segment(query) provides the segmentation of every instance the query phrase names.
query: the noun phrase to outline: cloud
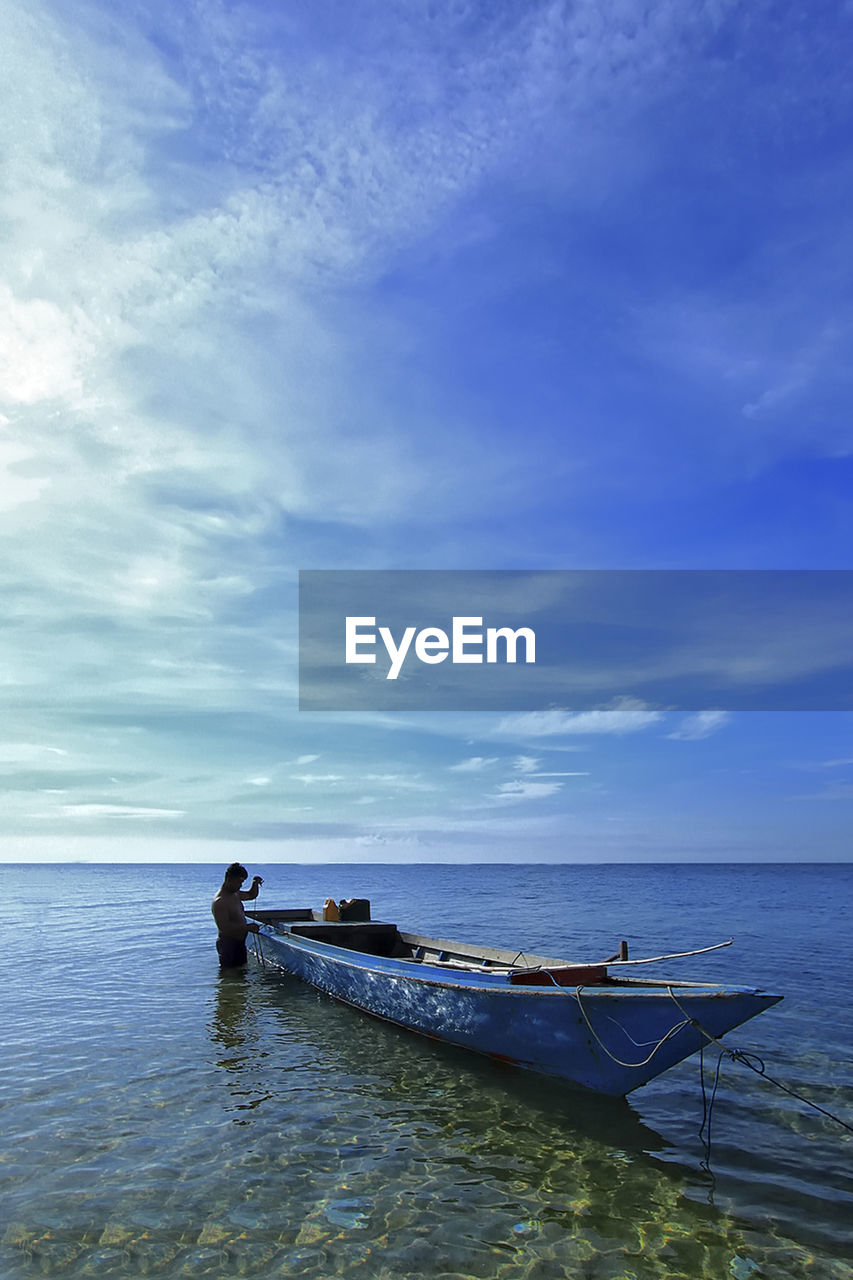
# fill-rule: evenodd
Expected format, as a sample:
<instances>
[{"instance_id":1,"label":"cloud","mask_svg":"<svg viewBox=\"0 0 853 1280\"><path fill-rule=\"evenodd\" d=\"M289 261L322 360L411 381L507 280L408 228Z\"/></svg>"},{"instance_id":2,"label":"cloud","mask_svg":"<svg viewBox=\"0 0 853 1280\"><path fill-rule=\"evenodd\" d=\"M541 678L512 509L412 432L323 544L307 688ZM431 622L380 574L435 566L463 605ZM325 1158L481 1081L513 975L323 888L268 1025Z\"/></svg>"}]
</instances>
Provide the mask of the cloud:
<instances>
[{"instance_id":1,"label":"cloud","mask_svg":"<svg viewBox=\"0 0 853 1280\"><path fill-rule=\"evenodd\" d=\"M662 713L646 709L637 699L622 698L615 709L575 712L559 709L519 713L504 717L499 723L495 732L500 736L520 738L533 738L580 734L624 734L642 731L661 721Z\"/></svg>"},{"instance_id":2,"label":"cloud","mask_svg":"<svg viewBox=\"0 0 853 1280\"><path fill-rule=\"evenodd\" d=\"M68 752L62 748L45 744L19 742L15 743L7 743L0 745L0 764L39 762L50 756L67 756Z\"/></svg>"},{"instance_id":3,"label":"cloud","mask_svg":"<svg viewBox=\"0 0 853 1280\"><path fill-rule=\"evenodd\" d=\"M667 735L670 739L691 741L706 738L730 723L732 717L728 712L717 710L699 712L684 719L677 730Z\"/></svg>"},{"instance_id":4,"label":"cloud","mask_svg":"<svg viewBox=\"0 0 853 1280\"><path fill-rule=\"evenodd\" d=\"M366 781L379 783L399 791L428 792L436 790L435 786L420 779L417 775L389 774L368 773L364 776Z\"/></svg>"},{"instance_id":5,"label":"cloud","mask_svg":"<svg viewBox=\"0 0 853 1280\"><path fill-rule=\"evenodd\" d=\"M530 778L540 779L545 778L560 778L589 776L588 771L542 771L539 767L541 760L532 756L522 755L515 758L513 765L516 771Z\"/></svg>"},{"instance_id":6,"label":"cloud","mask_svg":"<svg viewBox=\"0 0 853 1280\"><path fill-rule=\"evenodd\" d=\"M502 802L513 802L525 800L542 799L555 794L563 788L561 783L549 783L524 780L509 781L499 785L494 798Z\"/></svg>"},{"instance_id":7,"label":"cloud","mask_svg":"<svg viewBox=\"0 0 853 1280\"><path fill-rule=\"evenodd\" d=\"M498 763L499 757L487 757L474 756L448 767L451 772L470 773L480 772L492 765Z\"/></svg>"},{"instance_id":8,"label":"cloud","mask_svg":"<svg viewBox=\"0 0 853 1280\"><path fill-rule=\"evenodd\" d=\"M2 569L5 731L26 747L7 760L37 766L62 751L79 766L67 783L56 759L28 781L47 783L43 804L68 791L51 813L78 824L186 818L186 830L259 831L299 807L264 813L253 829L234 816L231 793L240 778L248 810L278 803L266 771L278 759L299 770L292 782L325 785L340 805L366 780L359 775L388 758L380 716L296 723L295 569L297 565L557 561L569 545L576 555L646 555L657 542L624 515L603 544L597 495L646 494L645 456L672 456L694 414L668 399L677 428L662 427L668 449L645 451L614 425L634 418L608 397L624 380L612 333L628 334L632 386L648 422L660 415L644 387L725 386L737 423L713 411L708 448L768 432L818 387L843 378L847 310L830 326L795 274L824 263L823 281L850 245L809 222L814 248L775 271L773 226L755 301L734 299L718 283L691 291L696 263L676 261L685 238L657 226L683 192L649 201L646 178L680 169L672 140L682 111L650 111L699 72L695 119L720 102L732 73L724 59L703 64L704 38L732 17L729 6L532 4L475 11L464 6L213 2L148 15L96 1L75 7L10 1L0 14L0 79L10 108L0 115L0 533L16 553ZM559 738L633 734L660 720L640 704L493 718L385 718L422 774L370 773L375 792L404 808L407 793L432 790L444 805L448 769L454 793L500 759L457 755L491 737L577 750ZM640 262L634 210L648 206L666 252L649 256L653 281L613 279L610 257ZM503 803L555 794L539 759L519 755ZM787 107L756 88L749 103L779 113L766 140L801 118L800 86ZM124 805L90 804L117 772L137 778ZM717 185L692 146L703 209ZM568 489L595 519L565 526ZM625 252L587 254L591 224L600 245L611 232ZM789 194L814 184L793 166ZM345 774L309 772L322 756Z\"/></svg>"},{"instance_id":9,"label":"cloud","mask_svg":"<svg viewBox=\"0 0 853 1280\"><path fill-rule=\"evenodd\" d=\"M702 405L688 436L693 453L744 476L789 456L848 456L853 450L853 438L844 408L850 392L845 356L853 329L853 309L837 288L843 263L853 246L848 227L834 226L830 206L814 212L818 223L826 228L807 245L781 245L769 230L767 246L744 258L751 264L747 281L735 275L721 289L718 281L710 282L705 293L680 292L677 302L667 299L636 312L637 339L651 359L691 385ZM714 440L707 435L705 413L709 405L722 428Z\"/></svg>"},{"instance_id":10,"label":"cloud","mask_svg":"<svg viewBox=\"0 0 853 1280\"><path fill-rule=\"evenodd\" d=\"M179 818L184 816L183 810L124 805L95 803L87 804L61 805L61 811L65 816L86 818L97 817L114 817L138 819L164 819Z\"/></svg>"},{"instance_id":11,"label":"cloud","mask_svg":"<svg viewBox=\"0 0 853 1280\"><path fill-rule=\"evenodd\" d=\"M334 774L301 774L297 775L291 775L292 780L308 785L315 785L319 783L329 784L346 781L344 775Z\"/></svg>"},{"instance_id":12,"label":"cloud","mask_svg":"<svg viewBox=\"0 0 853 1280\"><path fill-rule=\"evenodd\" d=\"M529 776L537 778L548 778L585 777L590 776L589 771L538 771Z\"/></svg>"}]
</instances>

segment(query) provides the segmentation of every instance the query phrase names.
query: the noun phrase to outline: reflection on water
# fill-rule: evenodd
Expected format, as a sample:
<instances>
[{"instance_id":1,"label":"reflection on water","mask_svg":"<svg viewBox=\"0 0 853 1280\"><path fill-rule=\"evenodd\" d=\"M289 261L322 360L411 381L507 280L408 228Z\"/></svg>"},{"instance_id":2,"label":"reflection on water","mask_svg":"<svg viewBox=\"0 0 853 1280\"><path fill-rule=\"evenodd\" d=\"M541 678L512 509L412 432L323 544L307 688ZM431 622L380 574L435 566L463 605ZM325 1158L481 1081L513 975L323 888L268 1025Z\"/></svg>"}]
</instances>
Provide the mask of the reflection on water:
<instances>
[{"instance_id":1,"label":"reflection on water","mask_svg":"<svg viewBox=\"0 0 853 1280\"><path fill-rule=\"evenodd\" d=\"M251 1068L253 1055L263 1058L267 1051L258 1044L259 1034L257 1004L249 996L247 979L244 970L237 969L220 972L217 985L214 1013L210 1025L211 1039L222 1046L222 1056L216 1058L216 1065L231 1075L227 1085L237 1111L253 1110L274 1095L265 1091L254 1091L247 1084L247 1068Z\"/></svg>"},{"instance_id":2,"label":"reflection on water","mask_svg":"<svg viewBox=\"0 0 853 1280\"><path fill-rule=\"evenodd\" d=\"M598 1098L438 1045L361 1014L270 968L219 973L208 934L200 942L193 924L175 934L170 958L152 957L129 909L105 938L65 921L67 942L49 933L31 970L26 1004L7 1029L7 1061L16 1063L1 1093L8 1141L0 1153L0 1192L4 1201L0 1271L5 1280L37 1276L245 1276L361 1280L482 1278L486 1280L730 1280L849 1280L847 1144L802 1118L787 1102L769 1102L760 1082L725 1078L714 1126L727 1190L714 1202L694 1135L702 1114L694 1065L677 1070L633 1101ZM812 1154L812 1165L781 1170L771 1140L788 1121ZM792 1041L787 1071L796 1082L807 1054ZM21 931L11 943L23 948L29 935ZM756 1122L771 1114L777 1128Z\"/></svg>"},{"instance_id":3,"label":"reflection on water","mask_svg":"<svg viewBox=\"0 0 853 1280\"><path fill-rule=\"evenodd\" d=\"M93 1085L79 1094L74 1116L31 1136L11 1164L33 1186L3 1236L4 1275L130 1276L275 1275L383 1280L408 1276L546 1280L567 1275L617 1280L778 1276L842 1278L842 1264L807 1252L768 1227L759 1229L713 1208L702 1179L664 1161L668 1147L626 1101L584 1095L400 1031L335 1003L286 975L253 968L216 975L208 987L206 1038L182 1062L139 1062L125 1089L110 1096ZM62 1156L53 1173L31 1167L52 1153Z\"/></svg>"}]
</instances>

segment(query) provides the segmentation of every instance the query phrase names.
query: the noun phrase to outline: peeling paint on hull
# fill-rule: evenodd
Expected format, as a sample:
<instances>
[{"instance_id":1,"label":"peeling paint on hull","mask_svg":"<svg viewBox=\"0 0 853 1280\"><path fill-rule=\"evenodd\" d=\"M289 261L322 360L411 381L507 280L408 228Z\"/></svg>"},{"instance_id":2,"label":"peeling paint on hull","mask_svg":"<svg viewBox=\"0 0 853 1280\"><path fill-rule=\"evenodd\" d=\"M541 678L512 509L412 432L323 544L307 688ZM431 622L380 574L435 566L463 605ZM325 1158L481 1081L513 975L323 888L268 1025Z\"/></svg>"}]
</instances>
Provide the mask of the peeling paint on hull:
<instances>
[{"instance_id":1,"label":"peeling paint on hull","mask_svg":"<svg viewBox=\"0 0 853 1280\"><path fill-rule=\"evenodd\" d=\"M706 1032L717 1038L776 1003L782 998L753 988L627 980L585 987L513 986L504 973L449 971L430 964L365 954L293 934L287 930L264 928L260 937L264 958L334 997L382 1019L427 1036L600 1093L621 1096L636 1089L708 1043Z\"/></svg>"}]
</instances>

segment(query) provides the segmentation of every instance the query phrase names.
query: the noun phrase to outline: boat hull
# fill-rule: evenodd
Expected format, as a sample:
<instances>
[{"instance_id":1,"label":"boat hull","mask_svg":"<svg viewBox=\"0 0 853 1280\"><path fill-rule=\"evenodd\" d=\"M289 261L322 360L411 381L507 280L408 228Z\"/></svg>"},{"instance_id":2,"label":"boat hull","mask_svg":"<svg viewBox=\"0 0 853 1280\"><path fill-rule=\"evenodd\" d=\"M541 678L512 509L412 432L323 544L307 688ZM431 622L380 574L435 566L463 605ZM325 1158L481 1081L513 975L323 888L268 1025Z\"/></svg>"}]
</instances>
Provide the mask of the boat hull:
<instances>
[{"instance_id":1,"label":"boat hull","mask_svg":"<svg viewBox=\"0 0 853 1280\"><path fill-rule=\"evenodd\" d=\"M604 1094L623 1097L716 1038L777 1002L781 997L750 988L642 981L586 986L535 987L510 984L505 974L449 972L432 965L364 954L310 939L264 929L261 935L262 956L331 996L409 1030Z\"/></svg>"}]
</instances>

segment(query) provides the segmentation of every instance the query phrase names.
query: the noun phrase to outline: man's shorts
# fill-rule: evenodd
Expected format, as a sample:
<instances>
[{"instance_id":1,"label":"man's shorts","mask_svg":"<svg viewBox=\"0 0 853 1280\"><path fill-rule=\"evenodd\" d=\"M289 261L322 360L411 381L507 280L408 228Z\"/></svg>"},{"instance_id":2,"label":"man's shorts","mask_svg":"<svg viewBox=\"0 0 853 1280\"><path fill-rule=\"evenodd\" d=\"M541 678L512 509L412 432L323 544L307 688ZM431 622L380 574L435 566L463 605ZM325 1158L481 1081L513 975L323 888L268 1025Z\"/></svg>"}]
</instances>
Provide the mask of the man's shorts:
<instances>
[{"instance_id":1,"label":"man's shorts","mask_svg":"<svg viewBox=\"0 0 853 1280\"><path fill-rule=\"evenodd\" d=\"M245 942L234 939L219 937L216 942L216 946L219 957L220 966L224 968L236 967L247 963L248 956Z\"/></svg>"}]
</instances>

